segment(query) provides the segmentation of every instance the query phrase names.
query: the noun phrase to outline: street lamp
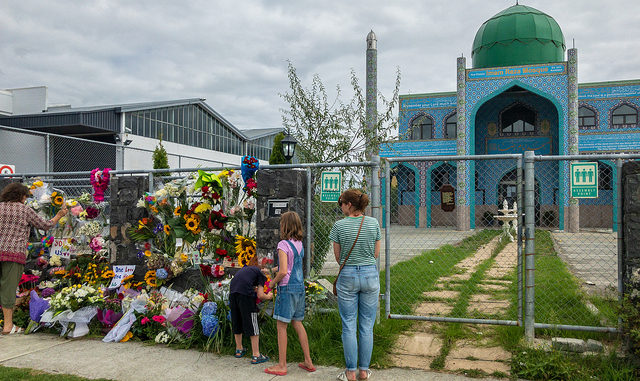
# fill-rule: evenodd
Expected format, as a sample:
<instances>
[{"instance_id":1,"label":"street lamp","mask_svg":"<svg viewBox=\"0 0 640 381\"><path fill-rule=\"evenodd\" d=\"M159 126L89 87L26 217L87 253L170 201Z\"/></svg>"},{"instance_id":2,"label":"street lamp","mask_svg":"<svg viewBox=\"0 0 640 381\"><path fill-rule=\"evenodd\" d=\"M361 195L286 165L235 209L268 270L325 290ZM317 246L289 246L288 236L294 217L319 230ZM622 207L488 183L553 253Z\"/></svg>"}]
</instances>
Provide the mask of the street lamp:
<instances>
[{"instance_id":1,"label":"street lamp","mask_svg":"<svg viewBox=\"0 0 640 381\"><path fill-rule=\"evenodd\" d=\"M295 148L297 144L297 140L288 133L287 133L285 137L281 142L284 156L287 162L290 164L295 152Z\"/></svg>"}]
</instances>

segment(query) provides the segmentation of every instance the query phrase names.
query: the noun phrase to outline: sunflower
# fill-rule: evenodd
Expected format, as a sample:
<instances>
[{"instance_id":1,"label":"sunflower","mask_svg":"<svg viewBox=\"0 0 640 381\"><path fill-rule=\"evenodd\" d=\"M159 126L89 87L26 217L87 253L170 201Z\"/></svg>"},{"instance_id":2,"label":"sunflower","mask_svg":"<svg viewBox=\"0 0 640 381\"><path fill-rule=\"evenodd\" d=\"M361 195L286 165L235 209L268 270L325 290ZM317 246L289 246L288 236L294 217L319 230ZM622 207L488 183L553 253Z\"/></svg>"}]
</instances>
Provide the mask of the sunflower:
<instances>
[{"instance_id":1,"label":"sunflower","mask_svg":"<svg viewBox=\"0 0 640 381\"><path fill-rule=\"evenodd\" d=\"M145 249L144 254L146 257L150 257L152 253L150 250L146 250Z\"/></svg>"},{"instance_id":2,"label":"sunflower","mask_svg":"<svg viewBox=\"0 0 640 381\"><path fill-rule=\"evenodd\" d=\"M179 206L177 206L174 210L173 214L176 216L179 216L181 213L181 207Z\"/></svg>"},{"instance_id":3,"label":"sunflower","mask_svg":"<svg viewBox=\"0 0 640 381\"><path fill-rule=\"evenodd\" d=\"M256 252L256 249L253 247L248 247L245 249L246 257L250 259L255 256Z\"/></svg>"},{"instance_id":4,"label":"sunflower","mask_svg":"<svg viewBox=\"0 0 640 381\"><path fill-rule=\"evenodd\" d=\"M255 253L256 241L250 238L237 235L236 238L236 244L235 249L237 254L240 255L240 254L245 252L248 247L250 247L254 249L254 253Z\"/></svg>"},{"instance_id":5,"label":"sunflower","mask_svg":"<svg viewBox=\"0 0 640 381\"><path fill-rule=\"evenodd\" d=\"M184 253L180 254L180 261L183 262L187 262L188 260L188 255Z\"/></svg>"},{"instance_id":6,"label":"sunflower","mask_svg":"<svg viewBox=\"0 0 640 381\"><path fill-rule=\"evenodd\" d=\"M199 228L200 222L200 216L193 214L190 215L190 216L186 218L185 228L194 234L198 234L200 231L200 226Z\"/></svg>"},{"instance_id":7,"label":"sunflower","mask_svg":"<svg viewBox=\"0 0 640 381\"><path fill-rule=\"evenodd\" d=\"M51 195L51 201L53 205L57 207L61 207L63 205L64 201L64 200L63 196L59 193L54 191Z\"/></svg>"},{"instance_id":8,"label":"sunflower","mask_svg":"<svg viewBox=\"0 0 640 381\"><path fill-rule=\"evenodd\" d=\"M146 284L152 287L156 287L157 285L156 274L155 270L150 270L148 271L147 271L144 277Z\"/></svg>"},{"instance_id":9,"label":"sunflower","mask_svg":"<svg viewBox=\"0 0 640 381\"><path fill-rule=\"evenodd\" d=\"M170 235L171 233L171 227L168 225L164 225L164 232L166 235Z\"/></svg>"}]
</instances>

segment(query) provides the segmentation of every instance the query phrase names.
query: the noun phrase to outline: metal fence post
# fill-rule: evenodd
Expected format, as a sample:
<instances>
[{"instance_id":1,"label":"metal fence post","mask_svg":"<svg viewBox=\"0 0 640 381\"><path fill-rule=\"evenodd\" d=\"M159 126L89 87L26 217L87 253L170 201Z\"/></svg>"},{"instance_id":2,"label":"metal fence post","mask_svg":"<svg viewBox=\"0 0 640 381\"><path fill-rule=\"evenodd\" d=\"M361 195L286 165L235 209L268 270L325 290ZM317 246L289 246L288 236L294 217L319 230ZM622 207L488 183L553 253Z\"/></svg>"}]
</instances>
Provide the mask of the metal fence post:
<instances>
[{"instance_id":1,"label":"metal fence post","mask_svg":"<svg viewBox=\"0 0 640 381\"><path fill-rule=\"evenodd\" d=\"M624 243L623 220L622 216L623 214L623 201L622 193L623 189L622 176L622 170L623 160L619 158L616 160L616 164L617 200L617 222L616 220L617 228L617 258L618 264L617 268L618 280L617 284L618 294L618 301L622 303L624 289L623 288L624 257L623 250ZM618 329L622 331L622 319L619 315L618 320Z\"/></svg>"},{"instance_id":2,"label":"metal fence post","mask_svg":"<svg viewBox=\"0 0 640 381\"><path fill-rule=\"evenodd\" d=\"M517 222L517 276L518 298L518 324L522 327L523 311L523 254L523 244L522 240L523 230L523 207L524 207L522 194L523 192L523 157L521 156L517 161L517 202L519 207L517 211L518 215Z\"/></svg>"},{"instance_id":3,"label":"metal fence post","mask_svg":"<svg viewBox=\"0 0 640 381\"><path fill-rule=\"evenodd\" d=\"M51 163L50 146L50 136L48 133L46 136L46 143L45 158L46 156L45 163L45 172L50 172Z\"/></svg>"},{"instance_id":4,"label":"metal fence post","mask_svg":"<svg viewBox=\"0 0 640 381\"><path fill-rule=\"evenodd\" d=\"M374 164L372 168L371 183L371 205L372 217L376 219L380 224L381 220L381 199L380 192L381 194L380 185L380 157L377 155L372 155L371 159ZM376 322L380 322L380 303L378 303L377 313L376 318ZM376 265L379 272L380 269L380 255L376 260Z\"/></svg>"},{"instance_id":5,"label":"metal fence post","mask_svg":"<svg viewBox=\"0 0 640 381\"><path fill-rule=\"evenodd\" d=\"M535 184L534 161L534 151L526 151L524 157L524 173L525 177L524 190L525 222L525 233L526 237L525 246L525 272L526 278L525 301L525 318L524 322L525 330L525 337L527 341L532 342L535 336L534 319L534 314L535 298L534 294L535 278L535 265L534 261L535 249L535 222L534 191Z\"/></svg>"},{"instance_id":6,"label":"metal fence post","mask_svg":"<svg viewBox=\"0 0 640 381\"><path fill-rule=\"evenodd\" d=\"M390 168L390 164L387 160L385 167L385 214L384 212L385 228L385 291L384 295L386 316L388 317L391 313L390 308L390 267L390 231L391 199L390 194L391 182L390 178L391 174Z\"/></svg>"},{"instance_id":7,"label":"metal fence post","mask_svg":"<svg viewBox=\"0 0 640 381\"><path fill-rule=\"evenodd\" d=\"M310 276L311 266L311 252L312 254L311 245L311 232L312 226L311 222L312 216L312 175L311 168L307 166L306 171L306 196L307 200L306 211L307 216L306 221L306 239L307 255L305 255L305 269L308 278Z\"/></svg>"},{"instance_id":8,"label":"metal fence post","mask_svg":"<svg viewBox=\"0 0 640 381\"><path fill-rule=\"evenodd\" d=\"M153 172L149 172L148 176L148 180L149 184L148 185L148 190L150 194L154 193L154 174Z\"/></svg>"}]
</instances>

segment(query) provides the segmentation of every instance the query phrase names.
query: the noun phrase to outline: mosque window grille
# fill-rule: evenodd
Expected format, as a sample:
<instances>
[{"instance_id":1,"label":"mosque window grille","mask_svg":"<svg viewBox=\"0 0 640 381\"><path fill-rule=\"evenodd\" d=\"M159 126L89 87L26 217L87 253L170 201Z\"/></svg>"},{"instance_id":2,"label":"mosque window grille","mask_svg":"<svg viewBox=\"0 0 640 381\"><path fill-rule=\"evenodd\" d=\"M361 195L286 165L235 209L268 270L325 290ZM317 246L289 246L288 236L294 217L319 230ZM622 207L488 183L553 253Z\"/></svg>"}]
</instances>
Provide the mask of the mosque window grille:
<instances>
[{"instance_id":1,"label":"mosque window grille","mask_svg":"<svg viewBox=\"0 0 640 381\"><path fill-rule=\"evenodd\" d=\"M446 139L456 139L457 135L457 113L453 113L453 114L446 118L445 123L445 135L444 135Z\"/></svg>"},{"instance_id":2,"label":"mosque window grille","mask_svg":"<svg viewBox=\"0 0 640 381\"><path fill-rule=\"evenodd\" d=\"M501 135L534 135L536 131L536 112L532 109L520 103L517 103L503 110L500 116Z\"/></svg>"},{"instance_id":3,"label":"mosque window grille","mask_svg":"<svg viewBox=\"0 0 640 381\"><path fill-rule=\"evenodd\" d=\"M411 140L430 140L434 138L433 128L434 124L432 118L426 115L422 114L413 119L410 124L411 128L411 132L409 138Z\"/></svg>"},{"instance_id":4,"label":"mosque window grille","mask_svg":"<svg viewBox=\"0 0 640 381\"><path fill-rule=\"evenodd\" d=\"M580 130L586 130L597 129L597 114L595 110L589 107L583 105L579 107L578 112L578 125Z\"/></svg>"},{"instance_id":5,"label":"mosque window grille","mask_svg":"<svg viewBox=\"0 0 640 381\"><path fill-rule=\"evenodd\" d=\"M432 170L431 175L431 192L439 192L441 187L445 184L453 184L456 178L456 169L450 163L445 163Z\"/></svg>"},{"instance_id":6,"label":"mosque window grille","mask_svg":"<svg viewBox=\"0 0 640 381\"><path fill-rule=\"evenodd\" d=\"M638 111L636 107L626 103L624 103L619 106L613 109L611 113L611 128L625 128L636 127L638 124Z\"/></svg>"}]
</instances>

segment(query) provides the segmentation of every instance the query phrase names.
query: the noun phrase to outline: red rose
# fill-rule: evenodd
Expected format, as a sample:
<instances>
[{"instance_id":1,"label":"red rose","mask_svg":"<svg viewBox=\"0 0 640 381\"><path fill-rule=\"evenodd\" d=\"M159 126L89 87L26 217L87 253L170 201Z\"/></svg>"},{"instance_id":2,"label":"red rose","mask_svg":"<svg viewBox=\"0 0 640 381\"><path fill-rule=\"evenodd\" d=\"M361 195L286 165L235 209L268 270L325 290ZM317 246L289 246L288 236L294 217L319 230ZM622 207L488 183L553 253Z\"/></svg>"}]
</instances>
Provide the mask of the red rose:
<instances>
[{"instance_id":1,"label":"red rose","mask_svg":"<svg viewBox=\"0 0 640 381\"><path fill-rule=\"evenodd\" d=\"M227 250L221 248L217 248L216 250L216 254L220 256L224 256L223 257L227 255Z\"/></svg>"},{"instance_id":2,"label":"red rose","mask_svg":"<svg viewBox=\"0 0 640 381\"><path fill-rule=\"evenodd\" d=\"M206 276L212 276L212 270L210 265L206 265L200 264L200 268L203 275Z\"/></svg>"}]
</instances>

